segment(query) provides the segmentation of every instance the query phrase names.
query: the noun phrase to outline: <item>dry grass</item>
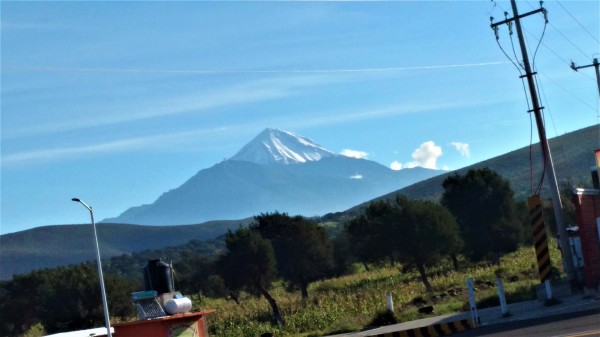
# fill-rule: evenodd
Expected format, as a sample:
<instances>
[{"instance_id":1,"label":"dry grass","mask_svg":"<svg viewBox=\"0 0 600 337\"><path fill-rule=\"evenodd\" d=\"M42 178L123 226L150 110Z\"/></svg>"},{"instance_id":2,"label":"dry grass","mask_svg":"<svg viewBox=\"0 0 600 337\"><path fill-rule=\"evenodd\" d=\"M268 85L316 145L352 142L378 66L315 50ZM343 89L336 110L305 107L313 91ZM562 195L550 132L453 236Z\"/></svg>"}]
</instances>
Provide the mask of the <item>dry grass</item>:
<instances>
[{"instance_id":1,"label":"dry grass","mask_svg":"<svg viewBox=\"0 0 600 337\"><path fill-rule=\"evenodd\" d=\"M428 316L418 313L416 302L421 299L429 305L434 305L436 315L457 312L463 309L467 300L465 282L468 277L474 277L479 306L497 305L497 296L495 282L497 273L503 278L509 303L529 299L535 296L533 288L538 284L535 257L532 247L525 247L503 257L500 266L485 264L468 264L463 261L463 266L459 272L453 271L449 262L441 264L428 270L434 290L433 296L428 296L416 272L401 273L398 267L375 267L369 272L361 270L351 275L325 280L312 284L309 289L310 300L302 301L299 292L291 293L286 291L280 283L273 286L272 293L286 318L286 325L282 327L272 326L270 308L265 298L257 298L242 293L240 306L230 300L205 298L198 306L204 308L216 309L216 313L209 317L210 335L215 337L246 336L256 337L265 332L273 332L277 336L315 336L360 330L370 323L377 314L386 309L386 293L392 290L395 309L395 314L399 321L408 321ZM554 266L561 266L559 253L554 249L550 249Z\"/></svg>"}]
</instances>

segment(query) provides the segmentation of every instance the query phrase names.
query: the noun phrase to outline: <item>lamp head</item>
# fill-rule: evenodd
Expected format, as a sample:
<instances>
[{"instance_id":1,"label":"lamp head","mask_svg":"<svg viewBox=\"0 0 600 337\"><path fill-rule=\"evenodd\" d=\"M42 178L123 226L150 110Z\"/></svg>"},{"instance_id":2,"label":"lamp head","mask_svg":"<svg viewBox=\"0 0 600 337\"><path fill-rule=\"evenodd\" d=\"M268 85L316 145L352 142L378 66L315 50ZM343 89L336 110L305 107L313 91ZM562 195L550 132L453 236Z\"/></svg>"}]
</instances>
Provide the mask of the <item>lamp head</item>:
<instances>
[{"instance_id":1,"label":"lamp head","mask_svg":"<svg viewBox=\"0 0 600 337\"><path fill-rule=\"evenodd\" d=\"M71 200L75 202L80 202L82 201L78 198L72 198Z\"/></svg>"}]
</instances>

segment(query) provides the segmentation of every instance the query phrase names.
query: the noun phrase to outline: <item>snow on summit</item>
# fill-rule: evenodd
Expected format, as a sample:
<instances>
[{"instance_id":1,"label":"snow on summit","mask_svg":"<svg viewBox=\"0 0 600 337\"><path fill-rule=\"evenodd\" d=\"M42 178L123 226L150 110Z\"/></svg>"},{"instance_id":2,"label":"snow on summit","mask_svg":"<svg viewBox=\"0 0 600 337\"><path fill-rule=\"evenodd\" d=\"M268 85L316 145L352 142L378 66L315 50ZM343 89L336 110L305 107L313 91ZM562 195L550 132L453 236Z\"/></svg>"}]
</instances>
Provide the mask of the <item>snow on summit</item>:
<instances>
[{"instance_id":1,"label":"snow on summit","mask_svg":"<svg viewBox=\"0 0 600 337\"><path fill-rule=\"evenodd\" d=\"M231 160L246 161L257 163L262 165L274 163L286 164L303 163L311 161L317 161L325 157L335 156L335 154L315 143L311 140L290 132L267 128L263 131L231 158Z\"/></svg>"}]
</instances>

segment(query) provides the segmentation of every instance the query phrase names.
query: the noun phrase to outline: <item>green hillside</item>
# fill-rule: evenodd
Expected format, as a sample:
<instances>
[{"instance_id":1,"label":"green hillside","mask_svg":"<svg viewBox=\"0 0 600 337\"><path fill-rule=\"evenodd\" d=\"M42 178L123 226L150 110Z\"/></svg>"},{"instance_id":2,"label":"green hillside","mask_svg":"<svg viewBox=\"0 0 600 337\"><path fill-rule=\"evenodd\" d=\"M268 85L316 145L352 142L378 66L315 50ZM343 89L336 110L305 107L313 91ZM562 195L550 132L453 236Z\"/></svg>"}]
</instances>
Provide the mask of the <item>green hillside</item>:
<instances>
[{"instance_id":1,"label":"green hillside","mask_svg":"<svg viewBox=\"0 0 600 337\"><path fill-rule=\"evenodd\" d=\"M438 199L443 193L442 183L447 176L457 173L463 174L472 169L487 167L497 172L509 181L517 199L521 200L527 198L531 194L530 161L530 147L529 146L495 157L461 169L428 179L383 196L377 199L387 199L395 197L399 193L403 194L410 198L423 199ZM591 183L590 167L595 166L594 152L599 146L599 126L591 126L549 140L559 186L577 184L590 187ZM531 145L531 156L533 164L533 185L535 190L544 167L539 143ZM548 176L545 177L541 195L550 198Z\"/></svg>"},{"instance_id":2,"label":"green hillside","mask_svg":"<svg viewBox=\"0 0 600 337\"><path fill-rule=\"evenodd\" d=\"M92 225L68 225L46 226L0 236L1 253L0 258L0 279L9 279L14 274L25 273L35 269L45 268L78 263L95 259L94 243ZM175 226L146 226L122 224L97 224L100 248L103 258L147 250L180 245L193 240L203 241L213 239L231 229L235 229L241 224L247 224L250 219L230 221L213 221L202 224Z\"/></svg>"}]
</instances>

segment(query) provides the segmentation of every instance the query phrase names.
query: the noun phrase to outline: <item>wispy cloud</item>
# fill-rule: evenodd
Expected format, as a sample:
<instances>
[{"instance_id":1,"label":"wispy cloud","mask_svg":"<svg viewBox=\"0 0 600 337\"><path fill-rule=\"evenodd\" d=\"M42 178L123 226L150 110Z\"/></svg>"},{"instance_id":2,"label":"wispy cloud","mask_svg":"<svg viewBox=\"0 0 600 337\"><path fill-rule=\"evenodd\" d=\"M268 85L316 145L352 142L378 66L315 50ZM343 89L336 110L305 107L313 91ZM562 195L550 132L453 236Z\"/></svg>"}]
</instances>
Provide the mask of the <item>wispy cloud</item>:
<instances>
[{"instance_id":1,"label":"wispy cloud","mask_svg":"<svg viewBox=\"0 0 600 337\"><path fill-rule=\"evenodd\" d=\"M61 132L131 122L164 116L204 111L219 108L257 102L262 102L296 95L305 88L312 88L334 82L342 79L335 79L330 76L317 75L299 77L295 76L264 79L234 85L198 94L179 95L166 98L157 97L145 100L143 104L136 103L108 108L106 112L95 114L81 112L81 118L42 123L17 129L3 130L3 138L12 138L42 134L60 133Z\"/></svg>"},{"instance_id":2,"label":"wispy cloud","mask_svg":"<svg viewBox=\"0 0 600 337\"><path fill-rule=\"evenodd\" d=\"M316 69L312 70L302 69L257 70L188 70L166 69L104 68L84 68L62 67L30 67L6 66L5 69L9 71L26 71L49 72L83 72L114 73L151 74L174 74L197 75L221 75L244 74L319 74L342 73L366 73L389 72L440 69L478 67L500 65L510 63L509 61L497 61L493 62L486 62L462 64L433 65L402 67L366 68L360 68Z\"/></svg>"},{"instance_id":3,"label":"wispy cloud","mask_svg":"<svg viewBox=\"0 0 600 337\"><path fill-rule=\"evenodd\" d=\"M54 148L16 153L7 155L2 157L2 166L4 167L22 164L38 163L46 161L57 161L84 155L97 154L109 154L119 152L142 149L146 149L151 146L163 146L170 143L183 141L192 137L197 137L200 135L207 135L224 131L220 128L218 129L200 129L183 132L170 133L158 135L125 139L88 145Z\"/></svg>"},{"instance_id":4,"label":"wispy cloud","mask_svg":"<svg viewBox=\"0 0 600 337\"><path fill-rule=\"evenodd\" d=\"M468 158L470 157L470 148L468 143L456 142L452 142L451 144L463 157Z\"/></svg>"},{"instance_id":5,"label":"wispy cloud","mask_svg":"<svg viewBox=\"0 0 600 337\"><path fill-rule=\"evenodd\" d=\"M489 99L482 98L481 100L472 100L468 101L460 100L453 101L445 100L437 102L399 103L381 107L377 107L355 108L351 110L335 111L312 111L307 114L311 117L300 120L295 118L291 124L296 128L317 127L331 125L338 125L342 123L349 123L386 118L406 114L414 114L448 110L486 105L490 104ZM285 119L284 121L277 125L285 124Z\"/></svg>"},{"instance_id":6,"label":"wispy cloud","mask_svg":"<svg viewBox=\"0 0 600 337\"><path fill-rule=\"evenodd\" d=\"M363 151L353 150L349 149L345 149L340 152L341 155L354 158L361 159L366 158L368 157L368 153Z\"/></svg>"},{"instance_id":7,"label":"wispy cloud","mask_svg":"<svg viewBox=\"0 0 600 337\"><path fill-rule=\"evenodd\" d=\"M305 94L305 90L312 90L316 88L337 83L346 83L363 79L360 73L374 73L378 76L387 76L386 73L397 71L480 66L500 64L504 62L483 63L430 66L352 69L292 70L221 70L180 70L111 69L99 68L53 68L3 67L3 71L52 71L83 72L111 72L140 73L207 75L256 74L281 74L281 76L263 78L199 93L173 95L166 97L155 96L125 103L120 105L107 106L105 110L89 112L83 109L78 118L67 118L63 120L51 121L23 127L3 130L3 138L7 139L98 127L117 124L124 124L152 118L181 114L204 112L214 109L268 101ZM444 102L403 104L377 109L371 108L353 112L314 115L314 118L306 118L301 123L303 127L319 126L379 118L408 113L414 113L477 105L483 102L461 100L460 102Z\"/></svg>"}]
</instances>

